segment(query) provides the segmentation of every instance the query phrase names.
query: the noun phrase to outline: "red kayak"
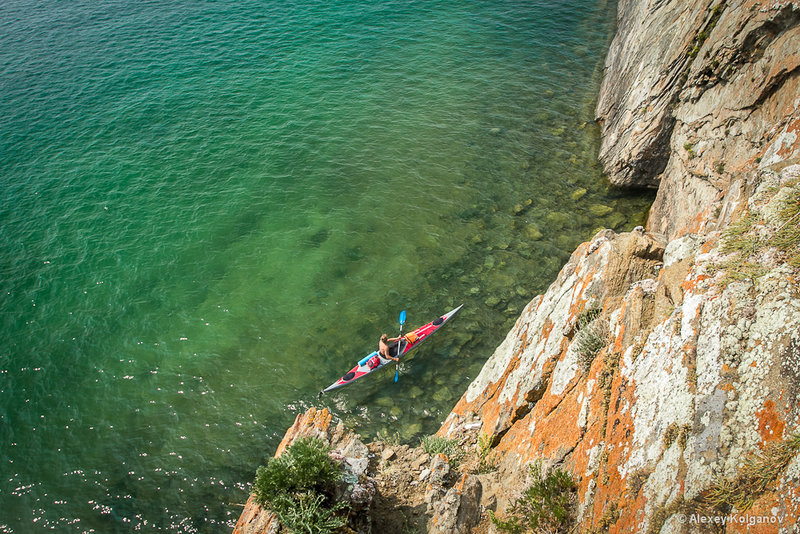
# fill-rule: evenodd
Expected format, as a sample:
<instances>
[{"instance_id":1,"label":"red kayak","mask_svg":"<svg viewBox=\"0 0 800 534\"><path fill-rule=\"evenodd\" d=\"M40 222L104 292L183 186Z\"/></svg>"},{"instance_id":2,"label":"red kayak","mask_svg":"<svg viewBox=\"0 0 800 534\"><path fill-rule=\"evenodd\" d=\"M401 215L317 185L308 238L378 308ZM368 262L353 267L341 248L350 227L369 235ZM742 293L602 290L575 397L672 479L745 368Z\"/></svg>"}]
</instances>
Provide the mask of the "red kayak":
<instances>
[{"instance_id":1,"label":"red kayak","mask_svg":"<svg viewBox=\"0 0 800 534\"><path fill-rule=\"evenodd\" d=\"M431 335L446 324L463 306L463 304L432 321L406 334L397 342L390 345L389 351L391 355L401 358L417 347ZM362 377L374 372L388 364L394 360L386 359L376 351L374 351L359 361L356 366L338 380L323 390L321 394L350 384Z\"/></svg>"}]
</instances>

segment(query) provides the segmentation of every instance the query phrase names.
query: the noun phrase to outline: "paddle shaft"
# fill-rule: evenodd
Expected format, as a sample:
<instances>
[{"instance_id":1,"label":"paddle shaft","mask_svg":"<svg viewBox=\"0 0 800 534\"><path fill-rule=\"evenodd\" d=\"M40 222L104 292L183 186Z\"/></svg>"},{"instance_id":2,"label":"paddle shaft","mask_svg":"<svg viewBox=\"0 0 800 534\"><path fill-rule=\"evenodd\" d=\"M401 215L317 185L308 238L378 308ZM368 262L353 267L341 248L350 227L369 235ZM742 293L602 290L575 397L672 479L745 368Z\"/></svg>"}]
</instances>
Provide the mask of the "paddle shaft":
<instances>
[{"instance_id":1,"label":"paddle shaft","mask_svg":"<svg viewBox=\"0 0 800 534\"><path fill-rule=\"evenodd\" d=\"M399 318L400 328L400 332L398 337L397 346L397 354L398 362L396 362L395 375L394 382L396 383L399 378L399 370L398 368L401 348L402 336L402 331L403 327L406 317L406 313L403 309L400 314Z\"/></svg>"}]
</instances>

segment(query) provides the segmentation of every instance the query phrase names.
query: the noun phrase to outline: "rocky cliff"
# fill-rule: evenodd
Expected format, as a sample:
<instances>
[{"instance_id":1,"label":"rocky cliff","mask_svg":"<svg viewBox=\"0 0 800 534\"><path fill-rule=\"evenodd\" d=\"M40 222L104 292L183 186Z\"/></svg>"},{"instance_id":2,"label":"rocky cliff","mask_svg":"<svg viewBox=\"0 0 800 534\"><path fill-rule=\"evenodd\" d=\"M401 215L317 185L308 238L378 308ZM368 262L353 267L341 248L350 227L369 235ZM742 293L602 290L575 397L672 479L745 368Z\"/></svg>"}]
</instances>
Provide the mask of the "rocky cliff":
<instances>
[{"instance_id":1,"label":"rocky cliff","mask_svg":"<svg viewBox=\"0 0 800 534\"><path fill-rule=\"evenodd\" d=\"M381 514L367 522L373 532L483 532L495 530L485 512L492 509L501 519L531 480L528 463L568 472L574 482L571 519L574 532L800 532L800 173L800 2L619 0L618 31L609 51L597 114L604 138L600 158L614 184L659 188L647 227L620 234L605 229L577 249L548 290L530 303L442 425L438 435L454 439L466 452L458 467L447 457L432 457L415 447L373 443L365 446L369 453L362 480L370 479ZM311 431L344 449L353 440L341 429L331 429L329 413L312 411L300 417L285 439ZM266 532L269 514L249 502L236 532Z\"/></svg>"},{"instance_id":2,"label":"rocky cliff","mask_svg":"<svg viewBox=\"0 0 800 534\"><path fill-rule=\"evenodd\" d=\"M658 187L657 199L652 207L648 229L671 238L690 232L703 232L725 225L730 214L719 210L724 203L730 205L759 179L759 170L776 170L800 160L800 47L799 43L800 3L788 1L683 0L619 1L618 29L609 51L596 114L603 134L600 157L611 181L619 185Z\"/></svg>"},{"instance_id":3,"label":"rocky cliff","mask_svg":"<svg viewBox=\"0 0 800 534\"><path fill-rule=\"evenodd\" d=\"M577 482L577 521L582 531L691 532L716 529L732 532L797 532L800 513L800 292L798 270L800 151L800 4L796 2L664 1L619 2L618 32L610 48L597 113L604 137L600 157L611 180L619 185L659 187L647 227L620 236L606 230L578 248L547 292L533 300L465 393L439 433L454 436L466 422L481 421L481 431L493 437L503 489L496 496L498 510L520 493L506 489L524 486L527 475L520 467L537 459L566 468Z\"/></svg>"}]
</instances>

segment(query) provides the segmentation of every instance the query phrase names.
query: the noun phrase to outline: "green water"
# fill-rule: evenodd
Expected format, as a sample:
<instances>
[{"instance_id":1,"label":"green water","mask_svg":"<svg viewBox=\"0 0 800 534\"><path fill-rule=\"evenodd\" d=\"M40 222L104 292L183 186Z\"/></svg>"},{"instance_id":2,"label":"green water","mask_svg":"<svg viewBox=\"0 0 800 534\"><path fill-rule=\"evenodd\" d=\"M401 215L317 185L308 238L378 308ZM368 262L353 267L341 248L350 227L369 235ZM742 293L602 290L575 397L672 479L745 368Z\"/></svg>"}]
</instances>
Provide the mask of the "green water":
<instances>
[{"instance_id":1,"label":"green water","mask_svg":"<svg viewBox=\"0 0 800 534\"><path fill-rule=\"evenodd\" d=\"M598 138L591 112L616 6L606 1L454 2L98 1L8 0L0 6L0 420L0 532L228 532L242 508L256 466L270 455L295 414L313 404L326 406L368 437L380 431L410 441L434 431L532 296L544 291L574 247L601 226L624 230L640 224L650 198L608 189L596 161ZM462 303L466 306L455 320L402 365L397 385L391 369L316 401L317 391L333 382L376 345L380 332L395 333L398 311L407 309L409 330Z\"/></svg>"}]
</instances>

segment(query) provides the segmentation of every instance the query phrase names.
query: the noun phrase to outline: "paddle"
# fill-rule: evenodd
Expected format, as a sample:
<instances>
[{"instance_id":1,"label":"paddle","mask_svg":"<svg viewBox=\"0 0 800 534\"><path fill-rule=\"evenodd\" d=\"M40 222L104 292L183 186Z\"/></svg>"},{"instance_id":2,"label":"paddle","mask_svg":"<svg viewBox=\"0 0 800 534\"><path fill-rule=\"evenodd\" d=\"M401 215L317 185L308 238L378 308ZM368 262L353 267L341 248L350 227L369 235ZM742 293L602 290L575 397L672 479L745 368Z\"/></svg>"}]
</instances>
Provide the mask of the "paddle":
<instances>
[{"instance_id":1,"label":"paddle","mask_svg":"<svg viewBox=\"0 0 800 534\"><path fill-rule=\"evenodd\" d=\"M404 310L400 312L399 318L400 330L400 334L398 337L402 338L402 330L404 323L406 319L406 311ZM397 365L396 365L394 381L395 383L398 382L399 377L399 373ZM397 343L397 355L398 359L400 355L401 342L400 338Z\"/></svg>"}]
</instances>

